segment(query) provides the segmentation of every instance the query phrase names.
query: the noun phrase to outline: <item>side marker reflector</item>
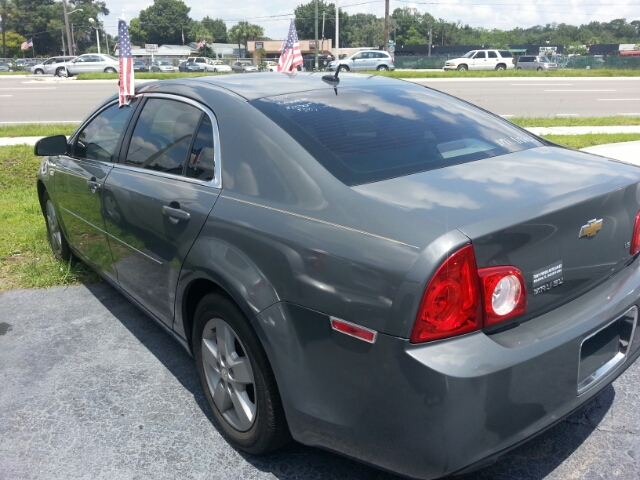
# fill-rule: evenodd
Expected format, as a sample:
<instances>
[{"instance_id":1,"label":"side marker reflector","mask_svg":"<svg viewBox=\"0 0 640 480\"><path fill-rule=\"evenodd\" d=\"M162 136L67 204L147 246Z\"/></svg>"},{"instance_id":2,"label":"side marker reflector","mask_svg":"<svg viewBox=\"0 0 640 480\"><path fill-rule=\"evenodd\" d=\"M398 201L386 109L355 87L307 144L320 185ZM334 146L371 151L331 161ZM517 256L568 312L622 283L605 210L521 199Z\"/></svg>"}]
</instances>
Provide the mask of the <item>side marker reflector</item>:
<instances>
[{"instance_id":1,"label":"side marker reflector","mask_svg":"<svg viewBox=\"0 0 640 480\"><path fill-rule=\"evenodd\" d=\"M369 343L375 343L377 332L343 320L334 317L330 317L331 325L334 330L359 339Z\"/></svg>"}]
</instances>

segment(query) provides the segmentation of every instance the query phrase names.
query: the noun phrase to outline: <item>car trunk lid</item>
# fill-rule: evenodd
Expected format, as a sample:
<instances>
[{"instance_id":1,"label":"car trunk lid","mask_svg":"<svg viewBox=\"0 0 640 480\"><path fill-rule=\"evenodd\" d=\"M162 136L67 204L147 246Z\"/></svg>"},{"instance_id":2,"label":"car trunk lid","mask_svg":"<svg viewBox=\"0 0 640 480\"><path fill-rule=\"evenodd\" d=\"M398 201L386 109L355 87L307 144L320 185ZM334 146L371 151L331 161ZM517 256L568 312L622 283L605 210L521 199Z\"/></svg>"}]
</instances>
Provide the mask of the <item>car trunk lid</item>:
<instances>
[{"instance_id":1,"label":"car trunk lid","mask_svg":"<svg viewBox=\"0 0 640 480\"><path fill-rule=\"evenodd\" d=\"M514 265L522 271L526 281L528 308L523 320L540 314L581 295L620 270L631 258L629 250L635 218L640 207L640 169L584 153L553 147L543 147L355 187L356 191L460 230L470 238L474 246L478 266Z\"/></svg>"}]
</instances>

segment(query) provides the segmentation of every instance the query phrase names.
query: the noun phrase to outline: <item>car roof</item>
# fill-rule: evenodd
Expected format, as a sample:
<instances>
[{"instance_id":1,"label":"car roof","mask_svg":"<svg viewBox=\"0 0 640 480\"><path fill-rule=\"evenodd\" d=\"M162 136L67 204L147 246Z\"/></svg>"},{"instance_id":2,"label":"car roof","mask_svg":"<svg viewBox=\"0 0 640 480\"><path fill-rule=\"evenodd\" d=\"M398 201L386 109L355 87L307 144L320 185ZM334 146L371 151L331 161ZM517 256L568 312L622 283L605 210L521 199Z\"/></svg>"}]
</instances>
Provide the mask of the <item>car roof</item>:
<instances>
[{"instance_id":1,"label":"car roof","mask_svg":"<svg viewBox=\"0 0 640 480\"><path fill-rule=\"evenodd\" d=\"M333 88L333 86L323 82L322 77L327 73L307 73L278 75L274 76L273 73L257 73L250 76L237 75L223 76L207 76L184 79L185 84L195 85L200 84L214 85L228 90L250 101L255 99L280 95L298 93L306 91ZM343 74L338 77L340 81L337 88L358 88L378 86L414 86L414 84L391 78L375 75Z\"/></svg>"}]
</instances>

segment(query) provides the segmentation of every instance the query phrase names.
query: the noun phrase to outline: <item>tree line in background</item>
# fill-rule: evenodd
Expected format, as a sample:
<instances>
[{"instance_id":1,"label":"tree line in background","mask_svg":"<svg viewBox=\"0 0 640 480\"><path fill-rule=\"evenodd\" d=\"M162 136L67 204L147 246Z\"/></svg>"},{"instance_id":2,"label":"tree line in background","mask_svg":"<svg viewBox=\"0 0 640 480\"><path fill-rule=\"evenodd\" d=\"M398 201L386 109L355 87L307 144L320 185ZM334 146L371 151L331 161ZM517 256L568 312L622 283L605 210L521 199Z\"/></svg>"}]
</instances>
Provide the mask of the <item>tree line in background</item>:
<instances>
[{"instance_id":1,"label":"tree line in background","mask_svg":"<svg viewBox=\"0 0 640 480\"><path fill-rule=\"evenodd\" d=\"M395 8L390 17L390 36L398 44L428 44L430 32L433 45L484 45L502 48L516 44L562 44L566 47L608 43L623 43L640 44L640 19L628 23L625 18L602 22L595 21L578 26L554 23L523 29L519 27L509 30L474 28L466 24L436 18L415 8ZM207 16L200 21L189 18L190 8L181 0L154 0L153 4L128 22L132 44L142 45L146 43L179 45L204 39L208 43L233 43L239 46L253 40L268 40L261 26L242 21L228 29L224 20ZM36 56L58 55L63 49L64 18L61 2L52 0L0 0L0 28L2 35L2 57L33 56L33 50L22 52L20 46L28 37L33 39ZM340 9L340 47L375 47L383 44L384 18L362 13L350 14ZM105 1L93 0L68 0L69 19L77 52L83 53L96 51L95 30L89 22L89 18L98 19L109 14ZM295 22L299 39L315 39L315 12L316 4L314 0L295 8ZM335 4L318 0L318 34L320 38L335 39ZM110 37L101 29L101 40L113 46L117 39ZM214 55L210 48L200 53Z\"/></svg>"}]
</instances>

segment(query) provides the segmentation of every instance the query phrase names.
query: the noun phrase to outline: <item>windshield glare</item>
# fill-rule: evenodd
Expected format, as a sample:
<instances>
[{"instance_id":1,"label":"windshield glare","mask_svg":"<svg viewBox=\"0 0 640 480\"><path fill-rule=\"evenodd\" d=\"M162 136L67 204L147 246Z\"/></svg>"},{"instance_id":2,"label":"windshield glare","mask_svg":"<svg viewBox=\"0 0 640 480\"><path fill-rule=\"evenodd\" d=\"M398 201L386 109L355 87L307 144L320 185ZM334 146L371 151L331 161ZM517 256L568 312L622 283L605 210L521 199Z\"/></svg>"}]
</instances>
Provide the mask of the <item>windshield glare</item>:
<instances>
[{"instance_id":1,"label":"windshield glare","mask_svg":"<svg viewBox=\"0 0 640 480\"><path fill-rule=\"evenodd\" d=\"M462 58L469 58L473 57L473 55L477 52L475 51L469 51L471 52L467 52L465 55L464 54Z\"/></svg>"}]
</instances>

